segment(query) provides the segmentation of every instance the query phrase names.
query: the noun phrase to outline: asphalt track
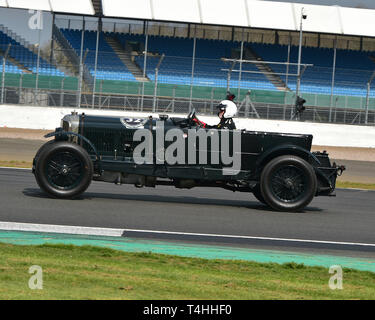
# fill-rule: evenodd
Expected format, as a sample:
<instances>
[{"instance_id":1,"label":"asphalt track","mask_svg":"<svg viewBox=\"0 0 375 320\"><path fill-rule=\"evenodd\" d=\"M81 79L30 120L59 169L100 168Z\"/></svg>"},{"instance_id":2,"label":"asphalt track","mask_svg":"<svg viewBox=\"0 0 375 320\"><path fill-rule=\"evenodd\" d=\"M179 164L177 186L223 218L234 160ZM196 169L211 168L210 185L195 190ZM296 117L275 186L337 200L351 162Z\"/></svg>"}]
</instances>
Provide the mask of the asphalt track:
<instances>
[{"instance_id":1,"label":"asphalt track","mask_svg":"<svg viewBox=\"0 0 375 320\"><path fill-rule=\"evenodd\" d=\"M151 239L232 246L239 247L342 255L356 257L375 257L375 192L359 190L337 190L337 197L317 197L303 212L293 213L285 213L275 212L260 203L250 194L232 192L215 188L199 188L188 190L181 190L170 187L144 188L140 189L126 185L118 186L106 183L94 182L83 196L75 200L61 200L49 198L39 189L30 170L0 169L0 222L11 222L125 229L129 230L124 236L134 238Z\"/></svg>"}]
</instances>

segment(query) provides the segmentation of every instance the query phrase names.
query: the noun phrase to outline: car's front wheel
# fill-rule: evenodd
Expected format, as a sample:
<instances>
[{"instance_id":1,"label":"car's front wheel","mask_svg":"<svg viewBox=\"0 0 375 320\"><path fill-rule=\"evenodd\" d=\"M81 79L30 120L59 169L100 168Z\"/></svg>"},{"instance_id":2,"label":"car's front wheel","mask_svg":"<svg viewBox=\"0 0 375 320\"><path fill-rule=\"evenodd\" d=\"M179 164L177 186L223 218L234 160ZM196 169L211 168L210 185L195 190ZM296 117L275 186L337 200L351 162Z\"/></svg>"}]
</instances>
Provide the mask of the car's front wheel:
<instances>
[{"instance_id":1,"label":"car's front wheel","mask_svg":"<svg viewBox=\"0 0 375 320\"><path fill-rule=\"evenodd\" d=\"M75 198L84 192L89 186L92 180L93 170L93 164L87 152L83 148L76 144L67 142L57 142L45 146L38 156L35 166L35 174L36 180L41 189L53 197L62 198Z\"/></svg>"},{"instance_id":2,"label":"car's front wheel","mask_svg":"<svg viewBox=\"0 0 375 320\"><path fill-rule=\"evenodd\" d=\"M316 193L317 187L317 180L315 172L312 166L305 160L297 156L289 155L285 155L276 158L270 161L264 168L261 175L260 188L261 194L268 205L274 209L280 211L298 211L306 207L312 200Z\"/></svg>"}]
</instances>

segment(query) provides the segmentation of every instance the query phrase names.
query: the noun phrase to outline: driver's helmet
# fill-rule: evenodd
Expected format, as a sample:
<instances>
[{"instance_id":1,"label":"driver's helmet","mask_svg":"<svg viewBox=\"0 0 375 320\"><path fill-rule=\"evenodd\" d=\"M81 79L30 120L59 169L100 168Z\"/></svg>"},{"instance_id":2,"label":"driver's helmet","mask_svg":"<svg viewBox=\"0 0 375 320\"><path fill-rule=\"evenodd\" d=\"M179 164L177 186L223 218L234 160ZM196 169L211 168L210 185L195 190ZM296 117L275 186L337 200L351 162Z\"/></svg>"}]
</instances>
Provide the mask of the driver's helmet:
<instances>
[{"instance_id":1,"label":"driver's helmet","mask_svg":"<svg viewBox=\"0 0 375 320\"><path fill-rule=\"evenodd\" d=\"M225 119L229 119L234 117L237 113L237 108L236 104L232 101L228 100L222 100L218 106L219 112L220 113L221 111L225 111L223 116Z\"/></svg>"}]
</instances>

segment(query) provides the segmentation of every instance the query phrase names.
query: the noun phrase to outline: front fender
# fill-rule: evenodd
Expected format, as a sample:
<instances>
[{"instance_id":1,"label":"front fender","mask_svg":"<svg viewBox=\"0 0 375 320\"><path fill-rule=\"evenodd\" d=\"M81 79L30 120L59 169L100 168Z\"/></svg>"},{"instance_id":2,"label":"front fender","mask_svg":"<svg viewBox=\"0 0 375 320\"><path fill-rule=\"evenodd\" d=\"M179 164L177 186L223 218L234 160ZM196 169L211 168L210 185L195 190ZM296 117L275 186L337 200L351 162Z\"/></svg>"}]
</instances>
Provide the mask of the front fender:
<instances>
[{"instance_id":1,"label":"front fender","mask_svg":"<svg viewBox=\"0 0 375 320\"><path fill-rule=\"evenodd\" d=\"M97 150L90 140L89 140L85 137L77 133L64 131L62 128L58 128L53 132L49 133L44 136L46 138L55 137L55 140L64 140L71 136L74 136L79 138L86 142L88 144L95 154L96 158L96 161L100 161L100 157L97 151Z\"/></svg>"}]
</instances>

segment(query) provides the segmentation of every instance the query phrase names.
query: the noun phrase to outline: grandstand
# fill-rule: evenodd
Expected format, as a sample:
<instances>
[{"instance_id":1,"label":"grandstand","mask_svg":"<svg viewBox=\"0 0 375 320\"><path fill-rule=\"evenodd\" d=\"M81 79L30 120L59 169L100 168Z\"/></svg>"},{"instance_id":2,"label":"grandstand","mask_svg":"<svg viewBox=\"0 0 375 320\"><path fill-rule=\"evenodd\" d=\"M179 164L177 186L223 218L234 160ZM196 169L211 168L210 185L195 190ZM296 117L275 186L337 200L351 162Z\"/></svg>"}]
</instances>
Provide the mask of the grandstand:
<instances>
[{"instance_id":1,"label":"grandstand","mask_svg":"<svg viewBox=\"0 0 375 320\"><path fill-rule=\"evenodd\" d=\"M155 68L161 55L164 53L166 57L159 71L160 81L164 83L189 85L191 80L192 39L174 38L159 36L150 36L148 40L148 50L156 55L149 58L146 67L148 78L153 81L155 74ZM221 58L235 58L234 52L238 51L241 44L237 41L230 41L199 39L197 43L196 62L195 67L197 71L194 78L194 85L207 85L217 87L226 87L227 73L221 70L228 67L228 63L223 62ZM341 50L337 50L337 61L335 95L366 96L366 83L372 74L371 70L375 70L375 55L373 60L370 52ZM100 36L100 44L99 51L104 53L98 63L98 79L135 81L135 79L113 50L107 43L106 39L111 38L120 43L124 53L131 54L126 49L129 43L136 43L140 45L145 44L145 36L139 35L103 32ZM307 64L313 64L315 68L307 69L303 76L301 91L305 93L330 94L331 88L332 72L328 69L332 67L334 49L320 48L304 48L303 62ZM254 58L246 51L253 51L262 61L281 62L286 62L288 49L286 45L274 45L255 43L246 43L244 58ZM284 88L277 88L264 74L253 73L240 83L242 88L279 91ZM91 52L87 62L93 75L95 57L96 34L92 31L87 31L85 35L85 48ZM63 33L77 52L80 50L81 34L80 30L70 30L62 29ZM270 65L274 72L280 74L285 73L285 66L277 65ZM291 46L291 61L297 61L298 46ZM143 55L139 53L135 57L135 61L140 69L143 65ZM243 71L259 71L254 64L246 64ZM296 77L289 79L288 85L292 91L296 89ZM232 80L231 87L238 87L237 80ZM282 75L282 80L286 82L286 76Z\"/></svg>"},{"instance_id":2,"label":"grandstand","mask_svg":"<svg viewBox=\"0 0 375 320\"><path fill-rule=\"evenodd\" d=\"M298 28L282 27L271 28L266 22L253 28L235 24L227 26L199 23L194 21L181 23L174 19L164 22L154 18L142 19L129 13L120 20L106 20L106 10L101 1L93 1L91 10L96 20L88 20L91 24L87 27L82 18L59 16L59 12L54 12L50 51L42 50L40 58L35 47L4 26L0 25L0 62L3 66L2 76L9 103L21 103L21 88L30 89L37 87L48 105L76 105L77 95L83 95L83 105L95 106L105 101L107 107L134 106L142 110L156 103L160 110L166 110L178 100L181 112L197 103L197 108L212 113L212 105L223 97L228 89L240 94L239 104L264 109L257 112L240 114L246 116L265 116L264 107L267 103L267 118L273 117L287 119L289 112L284 109L293 107L297 85L298 37ZM303 37L302 50L302 63L308 65L301 76L300 94L306 98L308 106L315 107L310 116L314 121L332 121L331 112L334 107L336 114L352 113L348 121L361 122L362 113L375 108L375 93L370 89L375 67L375 43L372 36L363 31L356 35L317 30L308 24ZM260 7L259 1L253 1L256 5L250 16ZM329 10L309 6L312 13L316 10ZM279 25L287 23L280 18ZM345 17L348 9L340 13ZM365 10L368 15L374 10ZM160 64L159 68L156 76L156 67ZM293 7L295 14L299 9ZM241 22L240 15L235 18Z\"/></svg>"},{"instance_id":3,"label":"grandstand","mask_svg":"<svg viewBox=\"0 0 375 320\"><path fill-rule=\"evenodd\" d=\"M16 73L24 72L29 73L37 73L37 62L38 58L37 54L30 49L32 45L28 45L27 42L23 41L22 40L23 44L17 41L17 36L12 37L10 34L9 36L6 28L0 24L0 48L1 52L5 53L9 45L8 60L8 68L9 72ZM59 70L55 67L48 63L42 58L40 58L39 68L38 72L41 74L53 76L64 76L64 73Z\"/></svg>"}]
</instances>

